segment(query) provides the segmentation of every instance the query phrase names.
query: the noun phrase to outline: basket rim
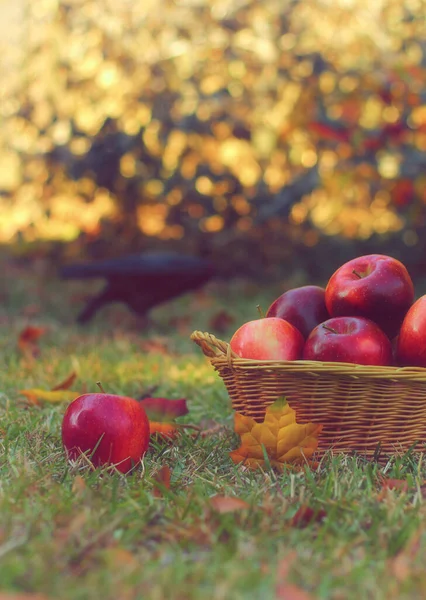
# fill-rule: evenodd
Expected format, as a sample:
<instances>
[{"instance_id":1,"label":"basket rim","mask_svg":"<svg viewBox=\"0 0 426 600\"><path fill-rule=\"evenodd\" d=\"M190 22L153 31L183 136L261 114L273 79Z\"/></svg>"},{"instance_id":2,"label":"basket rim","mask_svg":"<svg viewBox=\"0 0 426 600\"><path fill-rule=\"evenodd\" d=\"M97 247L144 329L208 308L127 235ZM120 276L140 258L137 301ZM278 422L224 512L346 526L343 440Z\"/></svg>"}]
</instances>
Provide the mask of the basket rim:
<instances>
[{"instance_id":1,"label":"basket rim","mask_svg":"<svg viewBox=\"0 0 426 600\"><path fill-rule=\"evenodd\" d=\"M333 375L381 379L426 382L426 367L411 367L362 365L350 363L298 360L294 361L272 360L259 360L242 358L235 354L228 343L218 339L213 334L196 330L189 337L198 345L214 365L225 365L234 370L277 370L289 373L295 373L317 375Z\"/></svg>"}]
</instances>

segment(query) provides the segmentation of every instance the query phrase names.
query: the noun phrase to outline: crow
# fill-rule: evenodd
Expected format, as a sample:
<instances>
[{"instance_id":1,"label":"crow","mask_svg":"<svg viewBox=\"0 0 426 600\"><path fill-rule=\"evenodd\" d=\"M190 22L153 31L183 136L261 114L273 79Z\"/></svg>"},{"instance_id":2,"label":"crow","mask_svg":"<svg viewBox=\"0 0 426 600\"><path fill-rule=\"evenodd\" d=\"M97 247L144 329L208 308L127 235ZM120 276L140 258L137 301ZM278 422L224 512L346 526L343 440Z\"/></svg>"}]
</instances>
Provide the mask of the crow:
<instances>
[{"instance_id":1,"label":"crow","mask_svg":"<svg viewBox=\"0 0 426 600\"><path fill-rule=\"evenodd\" d=\"M60 274L63 279L73 278L77 279L102 278L107 279L107 284L100 294L92 298L76 320L81 324L86 323L106 304L119 302L124 303L138 315L145 316L153 308L186 293L202 286L216 274L213 264L204 259L175 253L158 252L133 255L90 263L73 264L63 267Z\"/></svg>"}]
</instances>

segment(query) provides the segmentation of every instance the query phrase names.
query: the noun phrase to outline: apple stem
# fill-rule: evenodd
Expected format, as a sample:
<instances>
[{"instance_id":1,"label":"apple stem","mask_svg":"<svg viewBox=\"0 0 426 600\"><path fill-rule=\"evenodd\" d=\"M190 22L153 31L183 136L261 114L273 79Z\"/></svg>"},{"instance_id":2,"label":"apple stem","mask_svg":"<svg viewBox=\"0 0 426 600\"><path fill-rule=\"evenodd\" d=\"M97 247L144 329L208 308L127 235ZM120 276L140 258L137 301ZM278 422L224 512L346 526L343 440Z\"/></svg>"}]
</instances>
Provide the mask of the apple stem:
<instances>
[{"instance_id":1,"label":"apple stem","mask_svg":"<svg viewBox=\"0 0 426 600\"><path fill-rule=\"evenodd\" d=\"M98 386L102 393L106 393L100 381L99 381L97 382L96 383L97 387Z\"/></svg>"},{"instance_id":2,"label":"apple stem","mask_svg":"<svg viewBox=\"0 0 426 600\"><path fill-rule=\"evenodd\" d=\"M335 334L338 334L338 332L334 329L326 325L322 325L325 330L326 328L326 330L331 332Z\"/></svg>"},{"instance_id":3,"label":"apple stem","mask_svg":"<svg viewBox=\"0 0 426 600\"><path fill-rule=\"evenodd\" d=\"M257 305L256 307L260 316L260 318L264 318L265 316L265 315L260 305Z\"/></svg>"},{"instance_id":4,"label":"apple stem","mask_svg":"<svg viewBox=\"0 0 426 600\"><path fill-rule=\"evenodd\" d=\"M358 277L360 280L362 277L363 276L359 273L354 269L353 269L352 273Z\"/></svg>"}]
</instances>

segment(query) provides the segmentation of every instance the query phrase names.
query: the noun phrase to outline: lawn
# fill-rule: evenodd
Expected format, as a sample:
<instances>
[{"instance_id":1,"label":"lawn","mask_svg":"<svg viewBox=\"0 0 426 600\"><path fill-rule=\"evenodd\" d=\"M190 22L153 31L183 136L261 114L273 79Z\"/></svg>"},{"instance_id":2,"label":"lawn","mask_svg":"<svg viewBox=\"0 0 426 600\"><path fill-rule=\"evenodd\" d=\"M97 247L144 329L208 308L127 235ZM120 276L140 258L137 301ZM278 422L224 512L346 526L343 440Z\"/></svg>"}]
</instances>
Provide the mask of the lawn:
<instances>
[{"instance_id":1,"label":"lawn","mask_svg":"<svg viewBox=\"0 0 426 600\"><path fill-rule=\"evenodd\" d=\"M238 325L256 314L257 303L266 308L277 292L276 288L259 291L253 283L213 284L203 293L187 296L152 313L155 324L148 328L119 306L105 309L91 325L79 329L73 322L83 296L96 287L60 282L40 267L2 266L0 325L0 597L40 599L210 599L386 599L426 597L426 579L423 568L426 540L424 490L425 468L419 455L396 458L383 466L352 457L329 456L313 469L306 467L299 471L252 471L232 463L228 453L239 444L233 430L233 416L225 388L200 351L188 338L194 329L208 330L212 320L222 310L235 319L219 335L227 340ZM29 404L19 390L34 388L50 389L74 370L79 374L72 389L93 391L99 379L106 391L137 397L156 386L155 395L173 398L187 397L189 412L181 421L199 426L199 432L187 428L174 443L154 442L144 460L143 468L128 477L68 465L61 446L60 427L66 404ZM39 355L32 358L17 349L19 333L29 324L47 328L39 343ZM156 481L164 464L172 470L169 490ZM215 503L214 496L236 497L248 503L233 506ZM300 518L300 508L308 506L315 512L312 518Z\"/></svg>"}]
</instances>

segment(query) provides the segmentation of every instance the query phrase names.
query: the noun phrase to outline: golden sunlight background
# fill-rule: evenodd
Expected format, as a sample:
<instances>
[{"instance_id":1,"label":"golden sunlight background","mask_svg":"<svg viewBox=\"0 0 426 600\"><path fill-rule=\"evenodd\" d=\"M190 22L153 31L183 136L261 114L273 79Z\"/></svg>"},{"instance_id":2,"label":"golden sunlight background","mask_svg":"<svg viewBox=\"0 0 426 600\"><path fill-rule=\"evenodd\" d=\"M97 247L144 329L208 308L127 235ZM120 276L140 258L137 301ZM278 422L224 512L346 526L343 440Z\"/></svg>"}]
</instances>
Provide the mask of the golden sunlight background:
<instances>
[{"instance_id":1,"label":"golden sunlight background","mask_svg":"<svg viewBox=\"0 0 426 600\"><path fill-rule=\"evenodd\" d=\"M426 8L424 0L288 0L68 0L3 0L0 4L2 85L0 89L0 243L30 243L37 240L71 241L70 252L79 253L79 245L95 239L120 240L127 247L142 245L212 239L221 244L266 230L299 239L310 248L324 235L366 240L372 236L400 232L407 247L418 243L417 228L424 225L426 198L426 78Z\"/></svg>"}]
</instances>

